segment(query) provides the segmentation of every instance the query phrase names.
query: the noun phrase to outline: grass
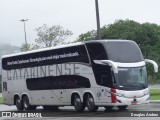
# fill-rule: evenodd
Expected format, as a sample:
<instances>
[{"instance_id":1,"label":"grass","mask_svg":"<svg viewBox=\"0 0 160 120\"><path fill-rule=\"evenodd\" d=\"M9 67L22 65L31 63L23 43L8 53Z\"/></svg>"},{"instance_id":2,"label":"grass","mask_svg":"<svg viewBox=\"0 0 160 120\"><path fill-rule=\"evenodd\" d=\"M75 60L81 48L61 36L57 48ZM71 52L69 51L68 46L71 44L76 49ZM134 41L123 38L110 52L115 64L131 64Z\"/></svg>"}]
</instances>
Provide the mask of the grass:
<instances>
[{"instance_id":1,"label":"grass","mask_svg":"<svg viewBox=\"0 0 160 120\"><path fill-rule=\"evenodd\" d=\"M160 89L151 89L150 92L150 100L160 100Z\"/></svg>"},{"instance_id":2,"label":"grass","mask_svg":"<svg viewBox=\"0 0 160 120\"><path fill-rule=\"evenodd\" d=\"M3 102L3 98L1 96L0 98L0 104L4 103Z\"/></svg>"}]
</instances>

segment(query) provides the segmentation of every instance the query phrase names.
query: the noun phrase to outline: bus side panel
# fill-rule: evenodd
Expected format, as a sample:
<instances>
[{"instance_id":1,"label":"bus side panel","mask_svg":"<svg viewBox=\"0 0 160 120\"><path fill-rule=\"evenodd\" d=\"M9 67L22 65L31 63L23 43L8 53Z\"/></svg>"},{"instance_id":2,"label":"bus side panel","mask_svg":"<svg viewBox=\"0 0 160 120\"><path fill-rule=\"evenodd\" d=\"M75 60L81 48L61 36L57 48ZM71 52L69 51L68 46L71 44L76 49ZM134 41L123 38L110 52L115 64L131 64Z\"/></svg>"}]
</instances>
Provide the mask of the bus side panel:
<instances>
[{"instance_id":1,"label":"bus side panel","mask_svg":"<svg viewBox=\"0 0 160 120\"><path fill-rule=\"evenodd\" d=\"M15 77L14 79L12 75L12 77L9 75L13 73L12 72L8 70L9 71L5 70L2 70L2 95L4 100L4 104L13 105L14 103L14 95L17 94L21 95L26 92L27 88L26 89L26 84L25 79L18 79L18 81Z\"/></svg>"},{"instance_id":2,"label":"bus side panel","mask_svg":"<svg viewBox=\"0 0 160 120\"><path fill-rule=\"evenodd\" d=\"M72 93L77 91L82 92L85 88L81 88L82 90L81 90L77 88L71 88L65 89L61 88L61 86L64 87L62 81L62 86L59 80L59 83L57 80L56 84L56 88L55 89L45 90L29 90L30 92L31 100L31 104L36 105L61 105L59 106L67 105L71 105L71 93ZM77 75L78 76L76 77L81 76L85 78L88 78L89 82L91 85L92 86L96 86L96 84L92 69L92 68L86 65L78 64L76 64L74 63L76 69L73 68L69 69L72 72L68 76L66 75L67 79L68 83L65 83L69 85L71 81L69 82L68 80L70 80L73 78L69 79L68 78L68 77L73 75L73 76ZM65 68L63 71L62 69L62 72L65 76L66 72ZM61 78L61 74L60 76L54 76L59 79L61 79ZM45 78L44 77L44 81L48 80ZM74 64L70 64L71 67ZM44 84L48 86L46 82ZM52 77L52 81L54 78L55 77ZM54 84L53 82L50 84ZM41 81L43 79L42 77ZM91 89L89 88L87 88L87 89ZM36 85L35 82L34 84ZM64 68L63 66L62 68ZM55 72L54 74L56 74ZM51 78L47 78L49 79ZM32 81L31 79L30 81Z\"/></svg>"},{"instance_id":3,"label":"bus side panel","mask_svg":"<svg viewBox=\"0 0 160 120\"><path fill-rule=\"evenodd\" d=\"M12 94L13 92L12 87L13 89L13 84L12 86L13 82L10 80L8 80L7 75L7 71L6 70L2 70L2 95L4 104L11 105L13 105L13 94Z\"/></svg>"}]
</instances>

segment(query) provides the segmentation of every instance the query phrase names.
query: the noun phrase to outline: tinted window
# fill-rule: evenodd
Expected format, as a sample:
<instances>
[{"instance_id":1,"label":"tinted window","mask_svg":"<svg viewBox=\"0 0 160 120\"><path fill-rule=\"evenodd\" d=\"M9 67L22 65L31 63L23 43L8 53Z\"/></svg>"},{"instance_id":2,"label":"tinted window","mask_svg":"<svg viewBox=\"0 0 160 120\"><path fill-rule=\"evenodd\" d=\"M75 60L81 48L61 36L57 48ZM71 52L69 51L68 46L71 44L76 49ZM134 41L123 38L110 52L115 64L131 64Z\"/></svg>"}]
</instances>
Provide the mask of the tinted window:
<instances>
[{"instance_id":1,"label":"tinted window","mask_svg":"<svg viewBox=\"0 0 160 120\"><path fill-rule=\"evenodd\" d=\"M101 43L97 43L93 42L95 43L86 43L87 48L91 59L93 71L95 76L96 82L99 85L104 86L111 87L113 86L112 79L111 69L110 66L97 64L94 63L93 60L106 60L108 59L106 53L106 52L103 45Z\"/></svg>"},{"instance_id":2,"label":"tinted window","mask_svg":"<svg viewBox=\"0 0 160 120\"><path fill-rule=\"evenodd\" d=\"M143 61L143 57L141 51L136 43L131 41L120 41L122 42L116 41L109 41L107 42L106 42L103 44L105 47L107 53L108 59L109 59L115 62L130 63L134 62L138 62Z\"/></svg>"},{"instance_id":3,"label":"tinted window","mask_svg":"<svg viewBox=\"0 0 160 120\"><path fill-rule=\"evenodd\" d=\"M101 43L86 43L87 48L90 56L91 60L106 60L107 58L107 57L104 47Z\"/></svg>"},{"instance_id":4,"label":"tinted window","mask_svg":"<svg viewBox=\"0 0 160 120\"><path fill-rule=\"evenodd\" d=\"M7 91L7 82L3 82L3 91Z\"/></svg>"},{"instance_id":5,"label":"tinted window","mask_svg":"<svg viewBox=\"0 0 160 120\"><path fill-rule=\"evenodd\" d=\"M112 88L113 87L113 83L114 79L112 75L111 68L110 66L97 64L93 64L93 69L97 84L102 86L111 87Z\"/></svg>"},{"instance_id":6,"label":"tinted window","mask_svg":"<svg viewBox=\"0 0 160 120\"><path fill-rule=\"evenodd\" d=\"M76 62L89 63L89 61L86 50L84 45L81 45L77 46L69 47L58 49L52 50L48 50L40 52L32 53L29 54L16 56L5 58L2 59L2 65L3 69L8 70L13 69L17 69L31 67L41 66L53 64L58 64L70 62Z\"/></svg>"},{"instance_id":7,"label":"tinted window","mask_svg":"<svg viewBox=\"0 0 160 120\"><path fill-rule=\"evenodd\" d=\"M54 77L52 76L48 77L36 78L31 78L26 80L27 86L28 89L31 90L43 90L58 89L66 89L81 88L90 88L90 84L89 79L81 76L75 75L64 75L60 76L56 76Z\"/></svg>"}]
</instances>

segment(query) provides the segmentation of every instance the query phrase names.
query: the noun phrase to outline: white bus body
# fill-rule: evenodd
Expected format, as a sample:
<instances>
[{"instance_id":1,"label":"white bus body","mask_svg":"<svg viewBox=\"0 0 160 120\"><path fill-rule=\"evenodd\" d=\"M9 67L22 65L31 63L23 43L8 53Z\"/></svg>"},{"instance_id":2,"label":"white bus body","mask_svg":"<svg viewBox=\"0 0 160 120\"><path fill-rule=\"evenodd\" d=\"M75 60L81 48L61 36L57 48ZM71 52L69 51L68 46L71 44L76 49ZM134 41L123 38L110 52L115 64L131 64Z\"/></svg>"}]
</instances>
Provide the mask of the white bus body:
<instances>
[{"instance_id":1,"label":"white bus body","mask_svg":"<svg viewBox=\"0 0 160 120\"><path fill-rule=\"evenodd\" d=\"M102 40L100 41L92 41L57 47L31 51L27 52L10 55L3 56L2 61L2 93L5 104L10 105L16 105L18 110L24 110L36 109L37 106L43 106L44 109L56 109L60 106L74 106L76 111L83 111L87 107L91 111L96 111L100 105L110 110L113 106L117 106L120 109L125 109L129 105L135 105L147 103L149 102L149 92L147 80L146 62L153 64L155 72L159 71L156 63L152 60L144 59L140 50L138 46L135 42L128 40Z\"/></svg>"}]
</instances>

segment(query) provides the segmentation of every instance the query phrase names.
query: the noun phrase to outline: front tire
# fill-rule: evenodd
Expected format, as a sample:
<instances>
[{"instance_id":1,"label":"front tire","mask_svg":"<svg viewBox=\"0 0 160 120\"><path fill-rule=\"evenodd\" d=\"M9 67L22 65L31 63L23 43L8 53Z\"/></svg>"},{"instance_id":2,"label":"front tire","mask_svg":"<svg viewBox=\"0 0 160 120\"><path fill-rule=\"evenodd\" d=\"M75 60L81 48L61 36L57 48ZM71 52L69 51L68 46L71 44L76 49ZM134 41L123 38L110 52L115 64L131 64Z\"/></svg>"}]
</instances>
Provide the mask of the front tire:
<instances>
[{"instance_id":1,"label":"front tire","mask_svg":"<svg viewBox=\"0 0 160 120\"><path fill-rule=\"evenodd\" d=\"M85 107L84 103L82 103L79 95L75 95L73 100L73 104L75 108L75 109L77 112L81 112L84 111Z\"/></svg>"},{"instance_id":2,"label":"front tire","mask_svg":"<svg viewBox=\"0 0 160 120\"><path fill-rule=\"evenodd\" d=\"M15 104L18 110L23 110L24 109L22 101L19 97L16 97L15 102Z\"/></svg>"},{"instance_id":3,"label":"front tire","mask_svg":"<svg viewBox=\"0 0 160 120\"><path fill-rule=\"evenodd\" d=\"M86 102L86 105L88 109L90 112L94 112L98 110L98 106L95 106L94 99L92 95L90 94L88 94Z\"/></svg>"},{"instance_id":4,"label":"front tire","mask_svg":"<svg viewBox=\"0 0 160 120\"><path fill-rule=\"evenodd\" d=\"M24 110L35 110L36 108L36 106L34 106L30 105L29 100L27 96L24 96L23 98L23 102Z\"/></svg>"}]
</instances>

